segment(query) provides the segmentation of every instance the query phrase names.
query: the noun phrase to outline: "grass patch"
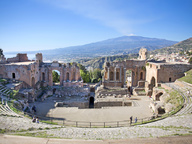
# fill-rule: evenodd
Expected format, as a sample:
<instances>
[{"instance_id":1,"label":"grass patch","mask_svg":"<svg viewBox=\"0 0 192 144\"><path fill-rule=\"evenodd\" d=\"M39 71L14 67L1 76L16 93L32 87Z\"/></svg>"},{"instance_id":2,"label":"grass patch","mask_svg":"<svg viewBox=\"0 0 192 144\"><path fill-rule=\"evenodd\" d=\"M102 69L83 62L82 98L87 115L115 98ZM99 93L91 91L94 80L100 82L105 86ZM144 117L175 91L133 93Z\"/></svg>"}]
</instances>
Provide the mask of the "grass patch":
<instances>
[{"instance_id":1,"label":"grass patch","mask_svg":"<svg viewBox=\"0 0 192 144\"><path fill-rule=\"evenodd\" d=\"M6 133L6 130L4 129L0 129L0 134L2 134Z\"/></svg>"},{"instance_id":2,"label":"grass patch","mask_svg":"<svg viewBox=\"0 0 192 144\"><path fill-rule=\"evenodd\" d=\"M176 133L172 135L175 136L185 136L192 135L192 134L188 133L184 134L180 134Z\"/></svg>"},{"instance_id":3,"label":"grass patch","mask_svg":"<svg viewBox=\"0 0 192 144\"><path fill-rule=\"evenodd\" d=\"M24 114L19 110L17 109L13 106L14 102L13 100L12 102L8 102L8 106L9 106L11 110L18 114Z\"/></svg>"},{"instance_id":4,"label":"grass patch","mask_svg":"<svg viewBox=\"0 0 192 144\"><path fill-rule=\"evenodd\" d=\"M183 104L184 101L183 98L178 91L172 90L168 92L169 96L168 98L167 96L166 103L170 103L174 105L176 108Z\"/></svg>"},{"instance_id":5,"label":"grass patch","mask_svg":"<svg viewBox=\"0 0 192 144\"><path fill-rule=\"evenodd\" d=\"M160 87L157 88L159 89L166 89L160 86Z\"/></svg>"},{"instance_id":6,"label":"grass patch","mask_svg":"<svg viewBox=\"0 0 192 144\"><path fill-rule=\"evenodd\" d=\"M145 126L148 128L159 128L164 130L171 129L191 129L188 127L184 127L182 126L178 127L170 125L171 126Z\"/></svg>"},{"instance_id":7,"label":"grass patch","mask_svg":"<svg viewBox=\"0 0 192 144\"><path fill-rule=\"evenodd\" d=\"M2 134L10 132L16 132L14 130L4 129L0 129L0 134Z\"/></svg>"},{"instance_id":8,"label":"grass patch","mask_svg":"<svg viewBox=\"0 0 192 144\"><path fill-rule=\"evenodd\" d=\"M0 83L5 84L7 83L7 80L5 79L0 79Z\"/></svg>"},{"instance_id":9,"label":"grass patch","mask_svg":"<svg viewBox=\"0 0 192 144\"><path fill-rule=\"evenodd\" d=\"M27 131L32 131L36 129L32 127L27 129L29 130Z\"/></svg>"},{"instance_id":10,"label":"grass patch","mask_svg":"<svg viewBox=\"0 0 192 144\"><path fill-rule=\"evenodd\" d=\"M163 119L172 115L173 115L179 111L180 111L183 106L183 98L182 97L177 91L174 91L178 93L176 94L179 94L179 97L180 98L176 98L176 100L174 100L178 95L174 95L172 94L173 101L172 99L172 101L175 102L175 101L178 103L175 103L180 105L175 108L175 109L168 113L166 113L160 117L154 119L148 120L142 121L144 122L138 122L131 125L135 126L133 125L138 125L145 124L157 121ZM171 102L171 98L170 100Z\"/></svg>"},{"instance_id":11,"label":"grass patch","mask_svg":"<svg viewBox=\"0 0 192 144\"><path fill-rule=\"evenodd\" d=\"M14 135L22 136L26 136L35 137L39 137L44 138L53 137L53 134L49 135L45 132L47 131L42 131L44 132L35 132L31 133L33 132L29 133L31 132L23 133L18 133Z\"/></svg>"},{"instance_id":12,"label":"grass patch","mask_svg":"<svg viewBox=\"0 0 192 144\"><path fill-rule=\"evenodd\" d=\"M182 81L192 84L192 69L186 72L187 75L177 80Z\"/></svg>"},{"instance_id":13,"label":"grass patch","mask_svg":"<svg viewBox=\"0 0 192 144\"><path fill-rule=\"evenodd\" d=\"M58 125L58 123L49 121L41 120L40 121L40 122L49 124Z\"/></svg>"}]
</instances>

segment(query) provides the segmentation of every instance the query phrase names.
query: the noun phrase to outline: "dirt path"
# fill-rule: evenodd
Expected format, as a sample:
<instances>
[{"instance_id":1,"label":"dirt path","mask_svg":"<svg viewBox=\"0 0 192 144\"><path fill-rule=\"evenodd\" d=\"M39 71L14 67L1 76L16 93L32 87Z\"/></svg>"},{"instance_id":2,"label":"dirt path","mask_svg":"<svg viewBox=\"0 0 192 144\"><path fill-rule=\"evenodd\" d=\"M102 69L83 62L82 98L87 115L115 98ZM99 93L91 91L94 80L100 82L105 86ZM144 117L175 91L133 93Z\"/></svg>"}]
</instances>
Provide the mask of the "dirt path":
<instances>
[{"instance_id":1,"label":"dirt path","mask_svg":"<svg viewBox=\"0 0 192 144\"><path fill-rule=\"evenodd\" d=\"M166 137L158 138L144 138L146 139L141 138L137 138L122 140L88 140L64 139L56 139L42 138L28 137L18 136L4 135L0 135L0 144L23 144L27 143L28 144L62 144L60 143L69 144L118 144L140 144L191 144L192 142L192 137L191 135L187 136Z\"/></svg>"}]
</instances>

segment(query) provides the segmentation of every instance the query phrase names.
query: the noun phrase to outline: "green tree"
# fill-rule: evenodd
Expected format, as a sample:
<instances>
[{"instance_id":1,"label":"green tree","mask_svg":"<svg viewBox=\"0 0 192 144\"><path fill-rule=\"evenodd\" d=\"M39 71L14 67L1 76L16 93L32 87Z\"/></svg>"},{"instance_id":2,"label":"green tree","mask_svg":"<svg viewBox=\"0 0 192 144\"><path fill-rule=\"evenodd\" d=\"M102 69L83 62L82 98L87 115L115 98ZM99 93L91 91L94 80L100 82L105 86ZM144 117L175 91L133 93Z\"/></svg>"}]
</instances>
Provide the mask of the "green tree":
<instances>
[{"instance_id":1,"label":"green tree","mask_svg":"<svg viewBox=\"0 0 192 144\"><path fill-rule=\"evenodd\" d=\"M57 83L55 82L59 82L59 74L55 71L52 72L53 82Z\"/></svg>"},{"instance_id":2,"label":"green tree","mask_svg":"<svg viewBox=\"0 0 192 144\"><path fill-rule=\"evenodd\" d=\"M102 77L101 74L101 69L94 69L93 74L93 78L97 79L97 80Z\"/></svg>"},{"instance_id":3,"label":"green tree","mask_svg":"<svg viewBox=\"0 0 192 144\"><path fill-rule=\"evenodd\" d=\"M78 63L77 66L81 69L79 70L83 70L85 73L86 70L85 66L81 65L83 64Z\"/></svg>"},{"instance_id":4,"label":"green tree","mask_svg":"<svg viewBox=\"0 0 192 144\"><path fill-rule=\"evenodd\" d=\"M101 73L101 69L97 68L98 69L94 69L94 70L89 72L90 74L90 78L92 83L96 83L101 80L102 76Z\"/></svg>"},{"instance_id":5,"label":"green tree","mask_svg":"<svg viewBox=\"0 0 192 144\"><path fill-rule=\"evenodd\" d=\"M10 98L15 98L17 95L19 91L20 90L13 90L10 94Z\"/></svg>"},{"instance_id":6,"label":"green tree","mask_svg":"<svg viewBox=\"0 0 192 144\"><path fill-rule=\"evenodd\" d=\"M86 71L84 71L80 69L80 74L83 80L83 82L87 83L90 82L90 77L88 72Z\"/></svg>"},{"instance_id":7,"label":"green tree","mask_svg":"<svg viewBox=\"0 0 192 144\"><path fill-rule=\"evenodd\" d=\"M188 63L192 64L192 57L191 57L188 62Z\"/></svg>"},{"instance_id":8,"label":"green tree","mask_svg":"<svg viewBox=\"0 0 192 144\"><path fill-rule=\"evenodd\" d=\"M88 73L89 73L90 79L93 79L93 71L90 70Z\"/></svg>"},{"instance_id":9,"label":"green tree","mask_svg":"<svg viewBox=\"0 0 192 144\"><path fill-rule=\"evenodd\" d=\"M80 74L83 80L83 82L87 83L90 82L96 83L96 82L100 81L102 77L101 74L101 69L95 69L92 71L87 71L85 67L83 65L79 64L78 63L78 67L80 68Z\"/></svg>"}]
</instances>

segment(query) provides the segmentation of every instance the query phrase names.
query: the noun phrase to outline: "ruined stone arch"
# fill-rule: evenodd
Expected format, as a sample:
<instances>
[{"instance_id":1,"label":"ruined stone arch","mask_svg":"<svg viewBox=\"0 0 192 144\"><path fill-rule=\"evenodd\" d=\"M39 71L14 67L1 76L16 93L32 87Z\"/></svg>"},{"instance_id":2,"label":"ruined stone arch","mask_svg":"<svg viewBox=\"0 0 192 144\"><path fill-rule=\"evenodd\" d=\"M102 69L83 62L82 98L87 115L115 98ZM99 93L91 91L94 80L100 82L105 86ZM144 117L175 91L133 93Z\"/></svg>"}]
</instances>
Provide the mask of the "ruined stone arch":
<instances>
[{"instance_id":1,"label":"ruined stone arch","mask_svg":"<svg viewBox=\"0 0 192 144\"><path fill-rule=\"evenodd\" d=\"M45 74L46 73L42 72L42 81L45 81Z\"/></svg>"},{"instance_id":2,"label":"ruined stone arch","mask_svg":"<svg viewBox=\"0 0 192 144\"><path fill-rule=\"evenodd\" d=\"M52 86L55 84L58 85L62 85L62 79L63 81L62 73L62 69L59 67L50 67L49 72L49 79L48 77L49 81L49 85ZM58 83L54 83L53 80L53 76L52 75L53 71L57 71L55 72L59 73L59 82Z\"/></svg>"},{"instance_id":3,"label":"ruined stone arch","mask_svg":"<svg viewBox=\"0 0 192 144\"><path fill-rule=\"evenodd\" d=\"M116 73L116 80L119 80L120 75L119 74L121 73L117 72Z\"/></svg>"},{"instance_id":4,"label":"ruined stone arch","mask_svg":"<svg viewBox=\"0 0 192 144\"><path fill-rule=\"evenodd\" d=\"M76 73L77 72L73 71L73 79L75 82L76 78Z\"/></svg>"},{"instance_id":5,"label":"ruined stone arch","mask_svg":"<svg viewBox=\"0 0 192 144\"><path fill-rule=\"evenodd\" d=\"M15 79L16 77L15 73L12 73L12 78Z\"/></svg>"},{"instance_id":6,"label":"ruined stone arch","mask_svg":"<svg viewBox=\"0 0 192 144\"><path fill-rule=\"evenodd\" d=\"M89 108L94 108L94 97L91 96L89 99Z\"/></svg>"},{"instance_id":7,"label":"ruined stone arch","mask_svg":"<svg viewBox=\"0 0 192 144\"><path fill-rule=\"evenodd\" d=\"M158 92L160 93L156 94L155 99L156 101L160 101L160 97L164 94L162 92Z\"/></svg>"},{"instance_id":8,"label":"ruined stone arch","mask_svg":"<svg viewBox=\"0 0 192 144\"><path fill-rule=\"evenodd\" d=\"M127 86L135 86L136 83L135 78L136 78L134 69L128 68L126 69L125 80L127 84Z\"/></svg>"},{"instance_id":9,"label":"ruined stone arch","mask_svg":"<svg viewBox=\"0 0 192 144\"><path fill-rule=\"evenodd\" d=\"M157 109L159 115L160 114L164 114L165 113L165 109L161 107L160 107Z\"/></svg>"},{"instance_id":10,"label":"ruined stone arch","mask_svg":"<svg viewBox=\"0 0 192 144\"><path fill-rule=\"evenodd\" d=\"M66 74L66 80L69 81L70 79L70 75L68 71Z\"/></svg>"},{"instance_id":11,"label":"ruined stone arch","mask_svg":"<svg viewBox=\"0 0 192 144\"><path fill-rule=\"evenodd\" d=\"M35 85L35 78L33 76L31 79L31 85L34 89Z\"/></svg>"},{"instance_id":12,"label":"ruined stone arch","mask_svg":"<svg viewBox=\"0 0 192 144\"><path fill-rule=\"evenodd\" d=\"M113 63L107 65L107 63L106 62L105 69L103 83L104 86L108 87L120 87L127 86L127 81L126 72L127 70L131 70L132 73L130 77L129 76L130 82L130 86L136 87L141 76L142 80L146 79L145 78L146 69L143 69L141 68L145 66L145 61L135 60L125 60L127 61L118 62L120 61L111 62ZM142 76L140 75L141 71L142 72Z\"/></svg>"},{"instance_id":13,"label":"ruined stone arch","mask_svg":"<svg viewBox=\"0 0 192 144\"><path fill-rule=\"evenodd\" d=\"M113 81L114 79L114 74L111 70L110 75L110 81Z\"/></svg>"},{"instance_id":14,"label":"ruined stone arch","mask_svg":"<svg viewBox=\"0 0 192 144\"><path fill-rule=\"evenodd\" d=\"M154 86L155 88L156 82L156 81L154 77L151 78L151 84L150 82L151 88L152 90Z\"/></svg>"},{"instance_id":15,"label":"ruined stone arch","mask_svg":"<svg viewBox=\"0 0 192 144\"><path fill-rule=\"evenodd\" d=\"M144 79L143 74L143 72L140 72L140 80L143 80Z\"/></svg>"}]
</instances>

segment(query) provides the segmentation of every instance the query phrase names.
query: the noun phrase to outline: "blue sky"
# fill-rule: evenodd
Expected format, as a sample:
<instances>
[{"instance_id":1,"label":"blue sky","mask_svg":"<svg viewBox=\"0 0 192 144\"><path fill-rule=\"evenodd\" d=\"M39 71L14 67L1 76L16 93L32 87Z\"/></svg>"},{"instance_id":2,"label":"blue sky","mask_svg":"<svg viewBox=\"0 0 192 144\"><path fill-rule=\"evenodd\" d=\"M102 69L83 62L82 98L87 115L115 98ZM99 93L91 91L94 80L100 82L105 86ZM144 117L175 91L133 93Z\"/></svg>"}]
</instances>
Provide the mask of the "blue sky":
<instances>
[{"instance_id":1,"label":"blue sky","mask_svg":"<svg viewBox=\"0 0 192 144\"><path fill-rule=\"evenodd\" d=\"M0 0L0 46L5 52L12 51L28 51L49 49L60 48L70 46L81 45L126 35L133 35L165 39L179 41L192 37L192 0Z\"/></svg>"}]
</instances>

